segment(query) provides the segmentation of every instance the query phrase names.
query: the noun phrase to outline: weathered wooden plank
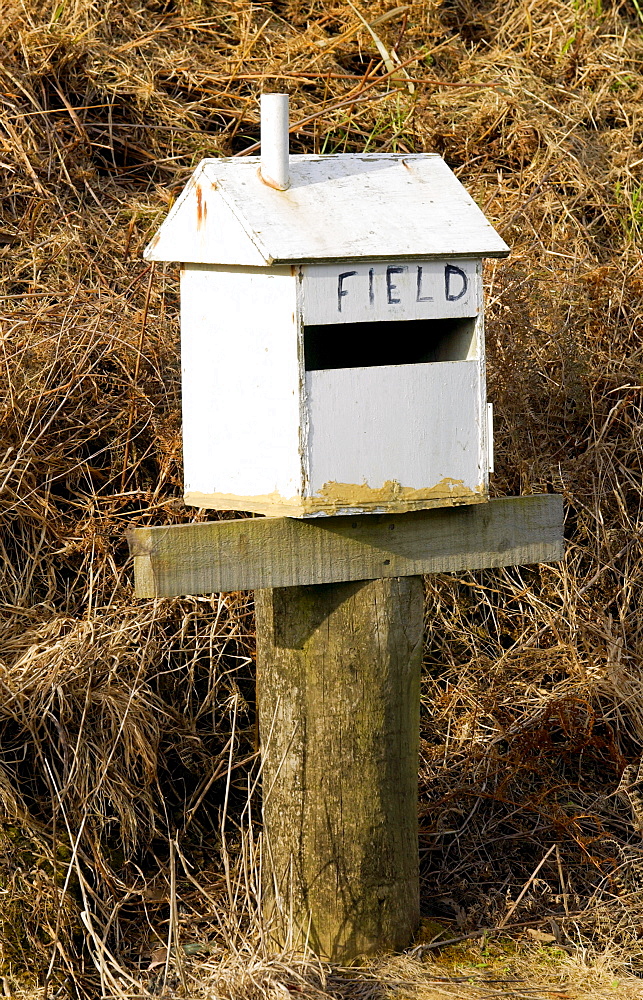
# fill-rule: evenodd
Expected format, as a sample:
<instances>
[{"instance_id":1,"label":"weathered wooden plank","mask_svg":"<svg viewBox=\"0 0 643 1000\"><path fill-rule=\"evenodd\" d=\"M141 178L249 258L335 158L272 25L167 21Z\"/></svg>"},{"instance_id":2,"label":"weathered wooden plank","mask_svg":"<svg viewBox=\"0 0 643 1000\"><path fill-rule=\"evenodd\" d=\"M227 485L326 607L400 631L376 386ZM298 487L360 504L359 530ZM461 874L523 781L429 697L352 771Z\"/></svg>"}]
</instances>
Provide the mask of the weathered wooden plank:
<instances>
[{"instance_id":1,"label":"weathered wooden plank","mask_svg":"<svg viewBox=\"0 0 643 1000\"><path fill-rule=\"evenodd\" d=\"M309 587L257 591L257 686L262 757L263 805L263 906L268 932L279 948L311 949L317 955L344 964L366 955L408 947L419 921L417 786L423 613L422 578L408 577Z\"/></svg>"},{"instance_id":2,"label":"weathered wooden plank","mask_svg":"<svg viewBox=\"0 0 643 1000\"><path fill-rule=\"evenodd\" d=\"M292 518L235 520L173 526L132 529L129 533L130 550L134 558L136 593L142 598L318 584L555 561L563 557L563 498L555 494L497 499L483 504L394 515L343 516L302 520Z\"/></svg>"}]
</instances>

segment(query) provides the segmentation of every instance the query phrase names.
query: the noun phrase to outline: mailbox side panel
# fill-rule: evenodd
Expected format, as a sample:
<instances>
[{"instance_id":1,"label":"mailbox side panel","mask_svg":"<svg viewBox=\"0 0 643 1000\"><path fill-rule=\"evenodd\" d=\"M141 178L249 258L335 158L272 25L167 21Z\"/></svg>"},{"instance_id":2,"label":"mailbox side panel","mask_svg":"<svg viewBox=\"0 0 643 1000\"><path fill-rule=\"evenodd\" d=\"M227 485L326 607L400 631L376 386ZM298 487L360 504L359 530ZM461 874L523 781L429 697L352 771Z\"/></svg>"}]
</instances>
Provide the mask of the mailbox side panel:
<instances>
[{"instance_id":1,"label":"mailbox side panel","mask_svg":"<svg viewBox=\"0 0 643 1000\"><path fill-rule=\"evenodd\" d=\"M185 265L181 275L181 318L185 502L196 507L252 511L275 516L300 512L301 464L299 445L300 371L298 356L297 281L289 267L265 269L241 268L225 269L208 265Z\"/></svg>"}]
</instances>

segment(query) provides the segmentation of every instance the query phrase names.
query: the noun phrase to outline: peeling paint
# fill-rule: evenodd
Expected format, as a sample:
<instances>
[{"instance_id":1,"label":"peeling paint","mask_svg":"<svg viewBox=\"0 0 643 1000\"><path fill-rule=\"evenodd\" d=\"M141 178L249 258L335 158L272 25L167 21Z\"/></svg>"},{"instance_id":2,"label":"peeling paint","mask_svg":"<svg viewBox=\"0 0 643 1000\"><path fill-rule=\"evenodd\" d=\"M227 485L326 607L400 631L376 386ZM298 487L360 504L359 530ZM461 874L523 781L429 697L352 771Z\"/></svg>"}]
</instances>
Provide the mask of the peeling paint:
<instances>
[{"instance_id":1,"label":"peeling paint","mask_svg":"<svg viewBox=\"0 0 643 1000\"><path fill-rule=\"evenodd\" d=\"M417 489L403 486L395 480L386 481L380 488L371 487L367 483L355 484L328 482L312 497L304 498L303 503L310 512L317 511L329 514L339 514L345 509L347 513L363 511L376 512L401 512L436 507L485 502L488 498L485 489L484 483L473 489L464 485L463 481L446 477L433 487Z\"/></svg>"},{"instance_id":2,"label":"peeling paint","mask_svg":"<svg viewBox=\"0 0 643 1000\"><path fill-rule=\"evenodd\" d=\"M483 484L473 489L466 487L462 481L446 478L432 488L418 489L401 486L397 481L389 481L379 488L373 488L365 484L361 485L329 482L313 497L296 497L286 498L275 492L267 495L241 497L233 494L188 492L184 498L187 505L208 509L249 511L272 517L315 517L335 515L352 515L362 513L402 513L431 508L483 503L489 500Z\"/></svg>"},{"instance_id":3,"label":"peeling paint","mask_svg":"<svg viewBox=\"0 0 643 1000\"><path fill-rule=\"evenodd\" d=\"M225 510L234 510L258 513L271 517L302 517L305 513L301 499L297 497L285 498L278 493L244 497L234 494L194 492L185 492L184 500L187 505L206 509Z\"/></svg>"}]
</instances>

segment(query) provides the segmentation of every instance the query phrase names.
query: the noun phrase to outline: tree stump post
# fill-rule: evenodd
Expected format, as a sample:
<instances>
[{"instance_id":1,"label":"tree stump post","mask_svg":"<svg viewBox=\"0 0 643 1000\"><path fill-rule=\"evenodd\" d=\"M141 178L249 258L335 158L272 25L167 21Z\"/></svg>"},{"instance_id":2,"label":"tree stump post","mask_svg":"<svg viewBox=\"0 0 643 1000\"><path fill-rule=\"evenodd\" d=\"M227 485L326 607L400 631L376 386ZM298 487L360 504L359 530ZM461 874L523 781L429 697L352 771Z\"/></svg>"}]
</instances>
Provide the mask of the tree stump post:
<instances>
[{"instance_id":1,"label":"tree stump post","mask_svg":"<svg viewBox=\"0 0 643 1000\"><path fill-rule=\"evenodd\" d=\"M419 891L417 805L420 679L423 627L423 592L421 576L256 591L259 725L263 757L264 881L263 910L274 945L311 950L319 956L345 964L364 956L408 946L419 924Z\"/></svg>"}]
</instances>

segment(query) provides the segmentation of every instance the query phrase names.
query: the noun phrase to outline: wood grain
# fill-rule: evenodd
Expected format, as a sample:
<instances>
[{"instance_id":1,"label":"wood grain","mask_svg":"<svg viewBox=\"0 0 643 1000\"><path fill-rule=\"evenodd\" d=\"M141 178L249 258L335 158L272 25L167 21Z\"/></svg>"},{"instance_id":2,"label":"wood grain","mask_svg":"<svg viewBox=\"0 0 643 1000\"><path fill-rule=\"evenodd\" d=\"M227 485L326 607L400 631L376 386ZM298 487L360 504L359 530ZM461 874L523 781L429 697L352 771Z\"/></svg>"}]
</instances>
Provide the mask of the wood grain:
<instances>
[{"instance_id":1,"label":"wood grain","mask_svg":"<svg viewBox=\"0 0 643 1000\"><path fill-rule=\"evenodd\" d=\"M563 498L555 494L499 499L475 505L394 515L341 516L300 520L292 518L250 519L134 529L127 533L134 562L136 594L141 597L161 597L275 587L298 586L556 561L563 557Z\"/></svg>"},{"instance_id":2,"label":"wood grain","mask_svg":"<svg viewBox=\"0 0 643 1000\"><path fill-rule=\"evenodd\" d=\"M276 946L300 949L307 945L316 955L345 964L365 955L405 948L420 922L417 828L417 790L420 674L423 625L423 591L420 577L396 579L261 591L257 593L257 676L262 759L263 800L264 916Z\"/></svg>"}]
</instances>

